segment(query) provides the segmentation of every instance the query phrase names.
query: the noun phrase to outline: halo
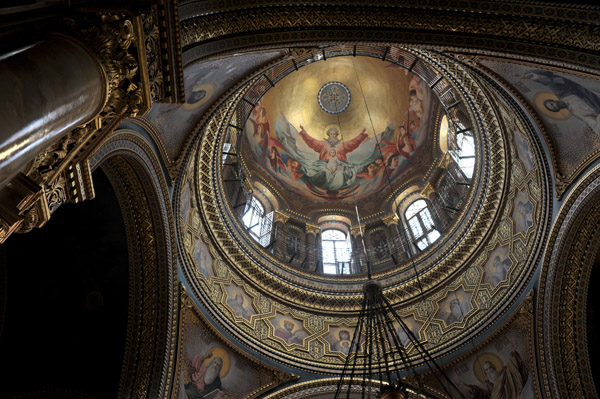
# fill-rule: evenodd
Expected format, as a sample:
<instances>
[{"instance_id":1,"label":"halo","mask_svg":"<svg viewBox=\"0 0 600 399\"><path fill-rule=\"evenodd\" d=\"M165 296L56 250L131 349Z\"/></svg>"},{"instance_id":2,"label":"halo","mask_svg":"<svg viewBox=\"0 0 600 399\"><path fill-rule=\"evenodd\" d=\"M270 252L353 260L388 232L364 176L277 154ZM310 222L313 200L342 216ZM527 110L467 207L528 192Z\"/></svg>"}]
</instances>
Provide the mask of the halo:
<instances>
[{"instance_id":1,"label":"halo","mask_svg":"<svg viewBox=\"0 0 600 399\"><path fill-rule=\"evenodd\" d=\"M534 97L534 103L537 109L543 114L548 117L552 119L559 120L565 120L571 117L571 113L566 109L562 109L557 112L553 112L549 110L543 105L546 100L558 100L557 96L551 92L537 92Z\"/></svg>"},{"instance_id":2,"label":"halo","mask_svg":"<svg viewBox=\"0 0 600 399\"><path fill-rule=\"evenodd\" d=\"M210 83L205 83L193 87L191 93L203 90L207 93L205 95L202 99L195 103L187 103L187 99L183 106L186 111L190 111L199 107L205 104L212 99L212 95L214 94L215 88L214 84Z\"/></svg>"},{"instance_id":3,"label":"halo","mask_svg":"<svg viewBox=\"0 0 600 399\"><path fill-rule=\"evenodd\" d=\"M504 367L502 360L495 354L490 352L486 352L478 356L475 361L472 367L475 377L482 383L488 380L483 371L483 367L484 363L489 362L495 367L499 373Z\"/></svg>"},{"instance_id":4,"label":"halo","mask_svg":"<svg viewBox=\"0 0 600 399\"><path fill-rule=\"evenodd\" d=\"M219 376L222 380L228 373L231 367L230 358L228 352L224 349L220 347L216 347L207 351L207 355L212 353L214 355L209 358L206 358L203 362L204 365L208 366L208 363L216 357L222 358L223 364Z\"/></svg>"},{"instance_id":5,"label":"halo","mask_svg":"<svg viewBox=\"0 0 600 399\"><path fill-rule=\"evenodd\" d=\"M289 317L283 317L279 320L279 324L281 328L285 329L284 324L285 321L287 321L293 324L294 326L292 330L292 333L294 333L300 329L299 323L295 320Z\"/></svg>"},{"instance_id":6,"label":"halo","mask_svg":"<svg viewBox=\"0 0 600 399\"><path fill-rule=\"evenodd\" d=\"M335 128L338 132L340 140L341 138L342 140L342 135L340 127L336 124L331 124L327 126L326 127L323 132L323 136L325 140L326 139L328 138L327 133L331 128Z\"/></svg>"},{"instance_id":7,"label":"halo","mask_svg":"<svg viewBox=\"0 0 600 399\"><path fill-rule=\"evenodd\" d=\"M350 348L351 344L351 341L349 340L341 340L343 341L339 341L339 346L342 348Z\"/></svg>"},{"instance_id":8,"label":"halo","mask_svg":"<svg viewBox=\"0 0 600 399\"><path fill-rule=\"evenodd\" d=\"M342 331L346 331L348 332L350 337L352 337L352 334L349 328L340 328L334 332L333 336L337 339L335 340L342 341L340 337L340 332Z\"/></svg>"}]
</instances>

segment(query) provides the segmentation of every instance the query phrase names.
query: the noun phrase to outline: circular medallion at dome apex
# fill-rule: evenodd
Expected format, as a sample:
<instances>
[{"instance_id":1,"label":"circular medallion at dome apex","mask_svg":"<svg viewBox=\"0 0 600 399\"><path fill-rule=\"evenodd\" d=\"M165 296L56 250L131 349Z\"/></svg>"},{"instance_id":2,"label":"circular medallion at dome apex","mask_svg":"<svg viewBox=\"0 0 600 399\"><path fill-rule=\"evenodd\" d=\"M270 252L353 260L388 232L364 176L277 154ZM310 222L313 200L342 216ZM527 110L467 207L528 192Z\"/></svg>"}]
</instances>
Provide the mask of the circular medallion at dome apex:
<instances>
[{"instance_id":1,"label":"circular medallion at dome apex","mask_svg":"<svg viewBox=\"0 0 600 399\"><path fill-rule=\"evenodd\" d=\"M322 86L318 94L318 101L321 108L326 112L332 114L337 114L346 110L350 104L351 100L351 93L347 86L341 82L331 81Z\"/></svg>"},{"instance_id":2,"label":"circular medallion at dome apex","mask_svg":"<svg viewBox=\"0 0 600 399\"><path fill-rule=\"evenodd\" d=\"M232 158L223 161L212 153L232 138L239 120L239 105L251 99L259 80L254 80L248 87L232 96L215 115L203 132L192 163L188 165L186 183L193 210L187 207L181 233L185 247L184 272L196 297L222 322L223 327L255 349L259 344L264 354L284 363L307 369L334 372L339 369L344 359L335 344L342 331L354 329L364 276L334 279L297 270L279 262L247 236L235 212L234 204L224 200L224 192L233 186L222 183L231 167L225 166ZM392 269L376 276L385 288L385 296L401 309L402 316L435 356L446 353L460 343L484 330L505 308L503 304L517 293L528 275L529 260L538 247L539 213L547 202L547 186L540 186L539 168L523 167L521 151L532 152L536 147L530 141L515 149L511 133L501 131L489 99L461 68L452 68L452 74L444 75L453 85L443 82L435 86L436 93L454 90L456 95L463 89L470 97L456 96L449 106L459 101L467 106L455 105L447 114L451 125L467 115L473 126L476 148L482 157L473 176L477 184L468 197L469 207L461 212L454 231L441 239L432 248L415 257L415 267L423 287L425 299L421 301L413 270ZM523 229L516 203L531 202L533 225ZM276 334L283 318L292 320L298 339L289 341ZM519 130L519 142L528 135L522 125L509 124L508 119L503 122L511 132ZM431 86L439 79L438 75L414 68ZM459 301L464 316L457 318L447 309ZM212 259L209 263L202 256L207 245ZM405 63L412 64L411 53L405 52ZM232 295L241 292L241 301L235 302ZM505 175L507 163L513 170ZM277 87L282 80L273 80ZM293 217L293 210L284 217ZM303 61L295 60L303 68ZM486 220L478 220L483 213ZM231 126L224 130L218 126Z\"/></svg>"}]
</instances>

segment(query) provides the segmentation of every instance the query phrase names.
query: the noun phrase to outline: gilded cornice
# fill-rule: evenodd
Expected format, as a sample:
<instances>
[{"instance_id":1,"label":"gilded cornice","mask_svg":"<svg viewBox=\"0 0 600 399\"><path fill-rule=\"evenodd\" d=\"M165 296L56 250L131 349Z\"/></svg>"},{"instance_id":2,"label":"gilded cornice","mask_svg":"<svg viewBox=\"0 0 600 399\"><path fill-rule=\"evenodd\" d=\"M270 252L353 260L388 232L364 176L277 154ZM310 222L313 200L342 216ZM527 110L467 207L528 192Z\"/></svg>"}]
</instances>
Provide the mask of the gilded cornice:
<instances>
[{"instance_id":1,"label":"gilded cornice","mask_svg":"<svg viewBox=\"0 0 600 399\"><path fill-rule=\"evenodd\" d=\"M399 221L397 214L393 213L395 214L388 215L384 217L381 218L381 221L388 227L393 224L394 225L398 225Z\"/></svg>"},{"instance_id":2,"label":"gilded cornice","mask_svg":"<svg viewBox=\"0 0 600 399\"><path fill-rule=\"evenodd\" d=\"M274 213L274 221L276 222L280 222L284 224L288 221L290 217L280 211L276 210Z\"/></svg>"},{"instance_id":3,"label":"gilded cornice","mask_svg":"<svg viewBox=\"0 0 600 399\"><path fill-rule=\"evenodd\" d=\"M445 153L441 159L439 164L439 168L443 169L447 169L448 166L452 160L451 156L448 152L446 153Z\"/></svg>"},{"instance_id":4,"label":"gilded cornice","mask_svg":"<svg viewBox=\"0 0 600 399\"><path fill-rule=\"evenodd\" d=\"M425 198L429 198L430 194L434 192L435 190L435 189L431 183L429 181L421 191L421 195Z\"/></svg>"},{"instance_id":5,"label":"gilded cornice","mask_svg":"<svg viewBox=\"0 0 600 399\"><path fill-rule=\"evenodd\" d=\"M448 2L430 0L427 5L409 6L407 1L391 4L384 2L353 4L334 2L330 4L283 2L263 6L259 3L223 9L220 3L209 12L193 11L182 15L181 32L185 62L248 48L268 47L312 42L341 41L394 43L452 49L458 48L503 51L509 49L516 54L536 54L540 57L597 67L600 63L597 53L600 48L597 38L600 34L599 11L597 7L583 7L579 9L538 5L525 5L509 2L475 2L460 10L448 9ZM193 4L182 9L193 8Z\"/></svg>"},{"instance_id":6,"label":"gilded cornice","mask_svg":"<svg viewBox=\"0 0 600 399\"><path fill-rule=\"evenodd\" d=\"M350 228L350 232L352 236L356 237L362 235L362 230L360 226L353 226Z\"/></svg>"},{"instance_id":7,"label":"gilded cornice","mask_svg":"<svg viewBox=\"0 0 600 399\"><path fill-rule=\"evenodd\" d=\"M597 24L600 17L600 9L596 6L576 4L569 7L558 4L544 4L537 1L522 0L518 3L514 2L488 1L467 2L461 3L458 11L482 13L493 15L516 15L524 17L545 18L568 21L575 21L584 23ZM197 2L189 1L182 1L181 10L181 19L185 20L195 15L203 15L212 13L243 9L279 6L306 5L351 6L364 6L363 2L352 0L305 0L301 1L295 0L253 0L242 4L233 2L227 3L216 0ZM417 3L409 0L376 0L368 3L373 6L411 10L418 10L429 9L441 11L448 11L448 2L443 0L428 0Z\"/></svg>"}]
</instances>

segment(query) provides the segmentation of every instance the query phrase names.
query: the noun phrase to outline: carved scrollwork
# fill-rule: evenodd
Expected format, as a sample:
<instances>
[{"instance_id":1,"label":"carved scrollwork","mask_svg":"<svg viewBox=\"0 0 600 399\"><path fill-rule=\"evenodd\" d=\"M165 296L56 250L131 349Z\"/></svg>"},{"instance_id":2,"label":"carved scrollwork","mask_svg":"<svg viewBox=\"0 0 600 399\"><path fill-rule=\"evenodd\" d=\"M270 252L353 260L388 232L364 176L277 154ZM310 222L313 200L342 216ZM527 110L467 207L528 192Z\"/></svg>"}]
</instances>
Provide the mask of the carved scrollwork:
<instances>
[{"instance_id":1,"label":"carved scrollwork","mask_svg":"<svg viewBox=\"0 0 600 399\"><path fill-rule=\"evenodd\" d=\"M67 21L69 28L81 39L85 42L100 64L106 76L107 90L107 101L101 115L106 117L121 116L128 113L135 114L142 110L141 103L137 100L139 96L136 92L141 90L139 71L140 67L137 57L135 44L137 39L133 22L129 16L123 13L100 13L92 15L78 16Z\"/></svg>"},{"instance_id":2,"label":"carved scrollwork","mask_svg":"<svg viewBox=\"0 0 600 399\"><path fill-rule=\"evenodd\" d=\"M164 98L164 94L165 90L164 85L161 57L159 31L154 10L154 9L141 13L142 25L144 36L144 44L146 55L145 63L148 76L148 83L150 87L150 95L153 102L157 102Z\"/></svg>"}]
</instances>

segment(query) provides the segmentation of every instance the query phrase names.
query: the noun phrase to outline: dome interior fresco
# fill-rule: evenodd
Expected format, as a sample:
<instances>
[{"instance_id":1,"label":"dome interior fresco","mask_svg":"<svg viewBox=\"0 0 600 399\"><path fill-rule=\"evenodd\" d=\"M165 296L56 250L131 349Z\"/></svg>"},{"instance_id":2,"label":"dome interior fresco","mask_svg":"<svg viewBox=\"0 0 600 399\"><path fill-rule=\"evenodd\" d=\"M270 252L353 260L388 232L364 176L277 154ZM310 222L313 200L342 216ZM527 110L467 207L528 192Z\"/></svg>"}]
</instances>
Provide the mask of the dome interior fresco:
<instances>
[{"instance_id":1,"label":"dome interior fresco","mask_svg":"<svg viewBox=\"0 0 600 399\"><path fill-rule=\"evenodd\" d=\"M458 92L446 77L429 64L404 50L393 48L394 63L378 60L378 48L363 46L359 56L348 56L348 51L342 47L331 50L327 58L301 56L297 59L276 64L247 84L241 101L236 102L229 127L222 133L223 153L240 152L240 162L225 154L220 174L227 183L224 206L234 215L231 224L252 242L257 241L276 258L277 273L299 281L293 274L310 272L314 281L324 281L327 287L338 285L341 291L355 291L361 283L346 284L327 278L327 274L347 275L368 274L368 270L407 280L415 274L407 269L411 258L431 257L437 247L445 247L446 255L456 238L468 230L451 226L473 223L472 216L459 216L471 201L482 203L483 197L470 188L485 189L472 182L484 175L487 160L476 161L487 150L478 144L479 129L467 104L460 101ZM336 251L344 265L329 263L320 236L327 228L342 231L345 249ZM323 105L323 96L332 87L342 93L339 113ZM345 126L357 124L364 127L347 134ZM422 205L414 212L407 207L420 200ZM472 215L478 207L471 207L466 214ZM318 235L314 239L304 235L309 233ZM236 188L238 176L244 176ZM241 209L241 204L253 202ZM250 216L261 212L261 217Z\"/></svg>"},{"instance_id":2,"label":"dome interior fresco","mask_svg":"<svg viewBox=\"0 0 600 399\"><path fill-rule=\"evenodd\" d=\"M245 164L252 169L256 168L284 194L285 202L304 215L319 203L325 207L357 204L365 217L380 210L382 202L403 182L426 174L437 154L433 138L440 106L439 101L424 81L401 66L368 57L337 57L324 61L315 62L287 76L266 92L246 123L242 153ZM326 85L338 81L347 93L339 107L348 106L340 113L331 113L321 106L320 98L328 94Z\"/></svg>"}]
</instances>

